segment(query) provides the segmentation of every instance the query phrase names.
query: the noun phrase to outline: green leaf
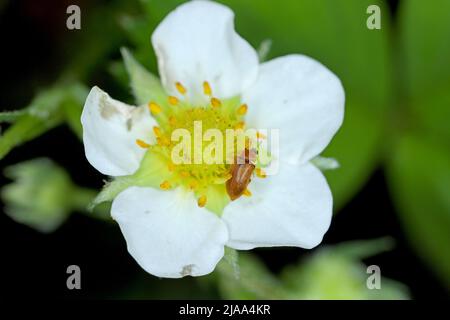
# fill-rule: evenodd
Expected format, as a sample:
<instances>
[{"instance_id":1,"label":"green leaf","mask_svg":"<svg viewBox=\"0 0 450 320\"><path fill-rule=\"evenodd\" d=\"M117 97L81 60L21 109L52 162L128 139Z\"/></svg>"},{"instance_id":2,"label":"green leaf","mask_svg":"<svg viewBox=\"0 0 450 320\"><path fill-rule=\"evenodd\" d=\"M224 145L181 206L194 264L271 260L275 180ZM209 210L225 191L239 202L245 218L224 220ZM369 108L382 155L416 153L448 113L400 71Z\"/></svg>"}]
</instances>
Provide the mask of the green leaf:
<instances>
[{"instance_id":1,"label":"green leaf","mask_svg":"<svg viewBox=\"0 0 450 320\"><path fill-rule=\"evenodd\" d=\"M446 0L437 0L430 3L418 0L402 1L399 10L400 15L401 49L401 58L403 91L408 99L407 103L412 109L412 116L422 127L447 141L450 141L450 128L448 124L450 117L450 64L448 63L450 55L450 2Z\"/></svg>"},{"instance_id":2,"label":"green leaf","mask_svg":"<svg viewBox=\"0 0 450 320\"><path fill-rule=\"evenodd\" d=\"M287 297L287 294L276 277L270 273L261 261L254 255L247 253L241 253L239 256L239 267L240 271L239 278L236 278L235 269L231 264L224 260L220 262L214 275L218 277L219 290L223 298L228 299L282 299Z\"/></svg>"},{"instance_id":3,"label":"green leaf","mask_svg":"<svg viewBox=\"0 0 450 320\"><path fill-rule=\"evenodd\" d=\"M334 138L329 146L323 154L324 156L336 158L340 165L339 169L326 171L324 173L332 190L335 208L339 209L349 200L350 200L370 176L380 158L379 147L382 142L383 119L380 117L375 117L369 118L366 112L355 105L352 112L346 113L346 117L343 125ZM347 102L347 109L352 108L351 102Z\"/></svg>"},{"instance_id":4,"label":"green leaf","mask_svg":"<svg viewBox=\"0 0 450 320\"><path fill-rule=\"evenodd\" d=\"M118 23L118 15L123 13L133 1L110 1L107 3L97 3L90 7L86 4L86 13L82 18L82 29L74 33L68 34L68 41L64 41L64 52L68 53L66 60L69 62L62 73L61 78L73 80L87 80L101 68L108 60L106 57L111 54L116 53L120 45L124 40L124 34Z\"/></svg>"},{"instance_id":5,"label":"green leaf","mask_svg":"<svg viewBox=\"0 0 450 320\"><path fill-rule=\"evenodd\" d=\"M428 136L408 134L397 139L394 146L391 150L392 154L387 163L389 186L399 212L401 220L411 243L421 256L443 279L450 287L450 252L446 246L450 241L450 199L449 195L450 187L450 151Z\"/></svg>"},{"instance_id":6,"label":"green leaf","mask_svg":"<svg viewBox=\"0 0 450 320\"><path fill-rule=\"evenodd\" d=\"M402 2L399 9L400 23L402 60L404 76L403 78L406 91L410 97L424 96L428 96L431 90L445 83L448 85L450 81L450 65L448 62L450 54L450 2L447 0L435 0L432 4L418 0L410 0Z\"/></svg>"},{"instance_id":7,"label":"green leaf","mask_svg":"<svg viewBox=\"0 0 450 320\"><path fill-rule=\"evenodd\" d=\"M354 259L365 259L376 255L386 251L392 250L394 247L394 239L389 237L380 238L371 240L358 240L340 243L333 246L333 249L340 254Z\"/></svg>"},{"instance_id":8,"label":"green leaf","mask_svg":"<svg viewBox=\"0 0 450 320\"><path fill-rule=\"evenodd\" d=\"M283 270L282 275L283 284L290 293L289 299L327 299L338 300L343 299L360 300L365 299L369 300L376 299L408 299L409 296L408 289L402 284L383 277L380 279L381 289L375 290L371 290L367 288L368 275L366 266L361 263L360 259L387 249L386 243L386 239L377 239L375 240L350 242L322 248L317 251L297 264L289 266Z\"/></svg>"},{"instance_id":9,"label":"green leaf","mask_svg":"<svg viewBox=\"0 0 450 320\"><path fill-rule=\"evenodd\" d=\"M450 80L449 82L441 85L436 84L436 88L430 89L427 95L415 98L410 101L414 118L413 121L419 122L420 127L416 129L425 131L435 135L435 137L442 139L442 143L445 143L450 149L450 127L449 123L450 117ZM417 123L413 124L417 127Z\"/></svg>"},{"instance_id":10,"label":"green leaf","mask_svg":"<svg viewBox=\"0 0 450 320\"><path fill-rule=\"evenodd\" d=\"M122 47L121 51L127 71L129 75L131 88L137 104L139 105L146 104L152 101L162 104L167 102L167 97L159 79L147 70L138 62L134 58L128 50Z\"/></svg>"}]
</instances>

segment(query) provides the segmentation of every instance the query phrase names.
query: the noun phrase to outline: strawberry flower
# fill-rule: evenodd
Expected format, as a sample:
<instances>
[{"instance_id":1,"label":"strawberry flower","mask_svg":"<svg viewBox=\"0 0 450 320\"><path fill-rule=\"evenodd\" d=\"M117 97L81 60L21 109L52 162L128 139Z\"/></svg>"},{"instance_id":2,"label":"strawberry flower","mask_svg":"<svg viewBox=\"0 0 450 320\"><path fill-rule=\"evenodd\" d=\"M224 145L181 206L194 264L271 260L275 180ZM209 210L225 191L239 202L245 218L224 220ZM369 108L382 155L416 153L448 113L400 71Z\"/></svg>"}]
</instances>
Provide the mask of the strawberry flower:
<instances>
[{"instance_id":1,"label":"strawberry flower","mask_svg":"<svg viewBox=\"0 0 450 320\"><path fill-rule=\"evenodd\" d=\"M198 276L210 273L223 256L225 246L242 251L258 247L289 246L312 248L320 243L330 224L332 213L332 196L324 176L310 161L324 150L342 123L344 110L344 93L340 80L322 64L306 56L295 54L282 57L260 64L255 50L234 31L234 13L223 5L203 0L194 0L181 5L168 15L155 30L151 40L157 57L162 90L150 93L151 99L136 107L113 99L98 87L94 87L87 98L82 116L84 146L87 159L101 173L116 178L110 187L116 191L110 212L119 225L127 243L128 250L143 269L156 276L176 278L188 275ZM172 158L178 147L172 138L181 129L193 138L198 122L204 129L214 129L223 134L230 128L238 130L245 128L279 130L279 151L269 156L270 164L275 164L279 171L268 175L263 161L248 162L250 175L241 197L231 200L227 184L234 177L231 169L233 165L225 161L225 156L219 155L221 162L205 163L178 163ZM258 134L256 143L260 151L270 149L270 144L264 136ZM194 153L188 153L184 158L190 158Z\"/></svg>"}]
</instances>

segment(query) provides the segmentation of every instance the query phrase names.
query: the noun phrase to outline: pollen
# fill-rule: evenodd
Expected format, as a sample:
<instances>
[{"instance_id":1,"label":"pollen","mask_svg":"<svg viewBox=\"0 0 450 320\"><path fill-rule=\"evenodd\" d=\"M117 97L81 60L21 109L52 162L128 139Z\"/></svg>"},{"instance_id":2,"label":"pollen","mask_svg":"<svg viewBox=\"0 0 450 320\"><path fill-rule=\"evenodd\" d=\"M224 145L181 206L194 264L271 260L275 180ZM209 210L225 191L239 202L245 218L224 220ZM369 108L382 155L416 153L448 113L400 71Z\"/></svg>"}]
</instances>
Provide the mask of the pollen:
<instances>
[{"instance_id":1,"label":"pollen","mask_svg":"<svg viewBox=\"0 0 450 320\"><path fill-rule=\"evenodd\" d=\"M222 105L221 101L217 98L213 98L215 97L211 98L211 105L216 108L221 106Z\"/></svg>"},{"instance_id":2,"label":"pollen","mask_svg":"<svg viewBox=\"0 0 450 320\"><path fill-rule=\"evenodd\" d=\"M205 95L210 96L212 95L212 90L210 84L206 81L204 82L203 83L203 90Z\"/></svg>"},{"instance_id":3,"label":"pollen","mask_svg":"<svg viewBox=\"0 0 450 320\"><path fill-rule=\"evenodd\" d=\"M256 168L255 170L257 177L262 178L266 178L267 176L266 172L262 169L260 168Z\"/></svg>"},{"instance_id":4,"label":"pollen","mask_svg":"<svg viewBox=\"0 0 450 320\"><path fill-rule=\"evenodd\" d=\"M204 207L206 205L207 201L207 197L204 195L199 198L198 199L198 206L200 207Z\"/></svg>"},{"instance_id":5,"label":"pollen","mask_svg":"<svg viewBox=\"0 0 450 320\"><path fill-rule=\"evenodd\" d=\"M173 96L169 96L168 99L169 105L170 103L173 107L174 106L178 105L179 101L179 99L177 97Z\"/></svg>"},{"instance_id":6,"label":"pollen","mask_svg":"<svg viewBox=\"0 0 450 320\"><path fill-rule=\"evenodd\" d=\"M148 105L148 107L151 113L153 114L157 114L161 113L162 109L157 103L151 102Z\"/></svg>"},{"instance_id":7,"label":"pollen","mask_svg":"<svg viewBox=\"0 0 450 320\"><path fill-rule=\"evenodd\" d=\"M144 148L146 149L150 147L150 145L142 140L138 139L136 139L136 143L139 147Z\"/></svg>"},{"instance_id":8,"label":"pollen","mask_svg":"<svg viewBox=\"0 0 450 320\"><path fill-rule=\"evenodd\" d=\"M183 95L186 94L187 90L186 89L180 82L176 82L175 85L178 92Z\"/></svg>"},{"instance_id":9,"label":"pollen","mask_svg":"<svg viewBox=\"0 0 450 320\"><path fill-rule=\"evenodd\" d=\"M169 181L166 180L160 184L160 188L163 190L169 190L171 187L171 185Z\"/></svg>"},{"instance_id":10,"label":"pollen","mask_svg":"<svg viewBox=\"0 0 450 320\"><path fill-rule=\"evenodd\" d=\"M245 115L247 112L248 108L247 104L242 104L237 110L237 114L240 115Z\"/></svg>"}]
</instances>

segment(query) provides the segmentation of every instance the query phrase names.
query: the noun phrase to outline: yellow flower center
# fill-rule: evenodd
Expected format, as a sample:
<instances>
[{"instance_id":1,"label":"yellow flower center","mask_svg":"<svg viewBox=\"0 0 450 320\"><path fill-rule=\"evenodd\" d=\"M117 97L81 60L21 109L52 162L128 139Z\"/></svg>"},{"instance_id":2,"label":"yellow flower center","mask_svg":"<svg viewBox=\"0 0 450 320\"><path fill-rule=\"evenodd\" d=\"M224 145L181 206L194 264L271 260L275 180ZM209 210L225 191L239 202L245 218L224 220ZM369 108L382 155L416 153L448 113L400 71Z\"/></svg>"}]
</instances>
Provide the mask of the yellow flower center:
<instances>
[{"instance_id":1,"label":"yellow flower center","mask_svg":"<svg viewBox=\"0 0 450 320\"><path fill-rule=\"evenodd\" d=\"M212 186L221 186L221 191L225 193L225 183L232 177L230 170L237 157L248 147L250 143L243 130L245 126L244 118L249 106L240 103L240 99L236 98L221 100L213 96L213 92L209 83L205 81L203 85L203 91L209 102L199 106L190 104L186 99L169 96L166 103L149 102L148 107L151 113L159 124L152 129L156 139L156 144L151 144L142 139L135 140L141 148L147 148L148 152L158 156L163 159L170 174L166 179L160 182L160 189L167 190L180 186L193 191L197 196L199 206L204 207L208 200L208 189ZM187 89L178 81L175 86L181 95L186 95ZM259 177L263 177L260 167L255 173ZM250 191L246 190L245 195L250 196ZM208 135L213 129L215 134Z\"/></svg>"}]
</instances>

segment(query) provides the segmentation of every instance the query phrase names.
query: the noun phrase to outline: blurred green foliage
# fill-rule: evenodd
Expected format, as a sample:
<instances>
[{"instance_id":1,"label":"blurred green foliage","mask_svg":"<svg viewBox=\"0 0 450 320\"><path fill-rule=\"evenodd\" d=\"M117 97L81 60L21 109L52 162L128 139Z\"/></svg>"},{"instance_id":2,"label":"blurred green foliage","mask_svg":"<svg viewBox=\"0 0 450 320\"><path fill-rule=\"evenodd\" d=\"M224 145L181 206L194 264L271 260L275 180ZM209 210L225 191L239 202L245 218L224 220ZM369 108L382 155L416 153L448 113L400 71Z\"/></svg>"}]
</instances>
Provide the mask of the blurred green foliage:
<instances>
[{"instance_id":1,"label":"blurred green foliage","mask_svg":"<svg viewBox=\"0 0 450 320\"><path fill-rule=\"evenodd\" d=\"M334 246L321 248L295 265L290 265L283 270L279 278L270 273L262 263L255 257L247 253L239 255L240 276L235 278L231 266L223 261L219 267L220 271L219 285L220 291L225 298L234 299L351 299L355 300L370 299L409 299L408 289L403 285L390 279L380 278L381 289L368 289L366 282L368 277L367 268L360 260L392 248L392 241L387 238L373 240L344 243Z\"/></svg>"},{"instance_id":2,"label":"blurred green foliage","mask_svg":"<svg viewBox=\"0 0 450 320\"><path fill-rule=\"evenodd\" d=\"M450 251L445 247L450 241L450 34L450 2L446 0L428 2L417 0L401 1L394 21L385 2L372 0L244 0L220 0L235 11L237 31L256 48L269 40L272 44L267 59L290 53L306 54L320 61L340 77L346 92L346 110L344 124L323 155L335 158L340 164L339 170L325 172L333 192L336 211L343 207L364 185L376 168L384 167L390 191L410 243L450 289ZM156 59L150 43L151 33L164 16L184 0L138 0L134 1L112 1L110 5L94 8L88 16L83 34L73 43L68 65L54 86L39 92L29 106L20 110L0 113L0 122L10 124L0 139L0 159L16 147L65 122L81 138L80 114L87 92L86 84L91 85L93 73L106 71L124 88L135 88L131 93L139 103L148 101L148 88L139 88L142 79L156 83L147 69L156 74ZM385 279L382 291L368 291L364 284L367 275L361 262L362 253L375 252L386 244L382 242L356 243L346 246L324 248L298 264L287 268L280 277L273 275L253 255L243 254L239 257L239 278L236 277L236 266L224 260L213 275L204 281L218 283L220 295L227 298L347 298L361 299L384 298L406 298L409 294L400 284ZM366 29L367 7L374 4L380 5L382 14L382 30ZM133 56L126 49L122 50L124 61L110 58L111 54L117 56L122 46L129 46ZM29 221L17 219L42 230L34 221L34 217ZM130 87L127 72L133 75ZM16 172L11 177L16 180L20 174ZM9 203L20 203L11 197ZM147 290L137 285L143 293Z\"/></svg>"},{"instance_id":3,"label":"blurred green foliage","mask_svg":"<svg viewBox=\"0 0 450 320\"><path fill-rule=\"evenodd\" d=\"M5 205L4 212L17 222L27 225L41 232L47 233L55 231L69 216L71 212L76 211L89 214L98 219L109 219L109 209L101 206L96 212L92 212L87 211L87 205L93 200L96 195L97 191L78 187L73 184L67 172L48 158L37 158L17 164L5 168L4 175L13 181L1 189L1 198Z\"/></svg>"}]
</instances>

